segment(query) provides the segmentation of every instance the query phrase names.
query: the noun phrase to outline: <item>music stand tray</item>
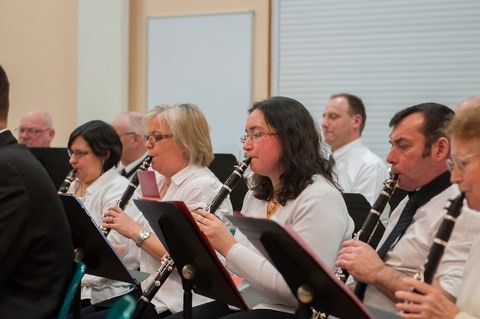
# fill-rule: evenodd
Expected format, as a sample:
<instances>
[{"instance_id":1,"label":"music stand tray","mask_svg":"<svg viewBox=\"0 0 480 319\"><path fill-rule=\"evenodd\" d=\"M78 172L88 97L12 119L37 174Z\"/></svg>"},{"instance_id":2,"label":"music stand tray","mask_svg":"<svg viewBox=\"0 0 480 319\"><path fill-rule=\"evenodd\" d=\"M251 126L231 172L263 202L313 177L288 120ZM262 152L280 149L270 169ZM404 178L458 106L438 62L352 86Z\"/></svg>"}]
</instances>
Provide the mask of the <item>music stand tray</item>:
<instances>
[{"instance_id":1,"label":"music stand tray","mask_svg":"<svg viewBox=\"0 0 480 319\"><path fill-rule=\"evenodd\" d=\"M133 270L128 270L124 265L109 242L98 227L80 200L70 194L59 194L70 225L74 247L81 250L83 256L81 259L86 265L86 273L97 276L110 279L129 283L137 285L147 278L149 274Z\"/></svg>"},{"instance_id":2,"label":"music stand tray","mask_svg":"<svg viewBox=\"0 0 480 319\"><path fill-rule=\"evenodd\" d=\"M245 234L251 242L277 269L283 276L295 297L299 298L298 292L300 288L311 293L311 301L303 304L299 299L300 305L305 304L317 310L339 318L372 319L374 318L362 303L344 283L335 277L333 270L324 263L293 230L290 226L283 227L275 222L270 220L244 217L227 216L227 218Z\"/></svg>"},{"instance_id":3,"label":"music stand tray","mask_svg":"<svg viewBox=\"0 0 480 319\"><path fill-rule=\"evenodd\" d=\"M208 240L202 232L198 228L190 212L183 202L171 201L173 202L163 201L165 202L146 200L134 200L135 204L142 212L144 216L149 222L152 228L174 261L176 267L180 274L186 265L192 266L196 274L191 280L193 291L196 293L248 311L248 307L233 282L230 275L218 258L215 251L211 246ZM183 275L181 279L185 282Z\"/></svg>"}]
</instances>

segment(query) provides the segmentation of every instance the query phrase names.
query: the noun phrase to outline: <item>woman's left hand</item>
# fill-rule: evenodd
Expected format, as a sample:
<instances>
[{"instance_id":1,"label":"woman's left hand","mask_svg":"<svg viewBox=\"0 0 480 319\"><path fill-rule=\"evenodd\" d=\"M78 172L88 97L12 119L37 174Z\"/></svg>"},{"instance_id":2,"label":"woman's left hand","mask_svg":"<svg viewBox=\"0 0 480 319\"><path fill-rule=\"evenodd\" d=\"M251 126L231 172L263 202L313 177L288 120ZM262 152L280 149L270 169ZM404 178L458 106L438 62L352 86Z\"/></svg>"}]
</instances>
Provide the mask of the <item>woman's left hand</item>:
<instances>
[{"instance_id":1,"label":"woman's left hand","mask_svg":"<svg viewBox=\"0 0 480 319\"><path fill-rule=\"evenodd\" d=\"M209 240L213 248L225 257L228 253L232 246L237 243L235 239L232 235L230 231L218 217L208 212L201 210L196 210L191 213L197 223L197 225Z\"/></svg>"}]
</instances>

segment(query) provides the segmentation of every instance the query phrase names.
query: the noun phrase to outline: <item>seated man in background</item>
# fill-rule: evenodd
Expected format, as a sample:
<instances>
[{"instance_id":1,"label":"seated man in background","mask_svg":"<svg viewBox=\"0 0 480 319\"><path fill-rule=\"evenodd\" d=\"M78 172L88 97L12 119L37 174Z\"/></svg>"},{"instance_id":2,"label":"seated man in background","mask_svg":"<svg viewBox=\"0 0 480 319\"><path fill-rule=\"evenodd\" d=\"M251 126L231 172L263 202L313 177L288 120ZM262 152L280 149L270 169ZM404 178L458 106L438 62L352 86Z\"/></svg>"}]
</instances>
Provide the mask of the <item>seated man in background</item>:
<instances>
[{"instance_id":1,"label":"seated man in background","mask_svg":"<svg viewBox=\"0 0 480 319\"><path fill-rule=\"evenodd\" d=\"M122 144L122 150L121 159L117 169L120 174L128 179L130 179L140 166L146 156L147 152L144 138L145 132L142 115L136 112L126 112L121 114L113 120L112 125L119 136Z\"/></svg>"},{"instance_id":2,"label":"seated man in background","mask_svg":"<svg viewBox=\"0 0 480 319\"><path fill-rule=\"evenodd\" d=\"M431 285L409 278L404 279L405 284L414 288L422 294L412 293L408 291L398 291L395 296L400 300L406 300L410 303L397 303L396 308L404 312L401 316L405 319L413 318L426 319L471 319L480 318L480 295L478 270L480 266L480 237L477 237L470 251L465 267L463 279L463 286L456 304L446 297L441 289L435 285ZM480 107L463 111L455 116L448 130L451 135L451 141L452 149L449 161L449 167L451 171L451 181L458 184L460 191L464 193L469 208L480 211L480 181L478 177L480 173ZM471 220L470 222L478 224L478 220Z\"/></svg>"},{"instance_id":3,"label":"seated man in background","mask_svg":"<svg viewBox=\"0 0 480 319\"><path fill-rule=\"evenodd\" d=\"M70 230L63 208L54 186L45 170L25 146L19 145L9 130L6 129L9 106L9 83L5 72L0 65L0 259L2 263L0 275L0 317L5 318L52 318L57 316L66 293L66 290L72 275L73 260L74 256Z\"/></svg>"},{"instance_id":4,"label":"seated man in background","mask_svg":"<svg viewBox=\"0 0 480 319\"><path fill-rule=\"evenodd\" d=\"M19 138L18 142L21 144L25 144L28 147L50 147L52 141L55 135L55 131L53 128L53 121L49 113L45 112L36 111L32 111L27 113L21 118L19 127L16 130Z\"/></svg>"},{"instance_id":5,"label":"seated man in background","mask_svg":"<svg viewBox=\"0 0 480 319\"><path fill-rule=\"evenodd\" d=\"M345 93L341 93L332 96L324 110L322 125L323 134L326 142L330 147L335 162L334 169L334 173L338 179L338 183L344 192L362 194L367 200L372 205L380 193L383 186L384 181L388 176L386 165L383 160L373 153L362 143L361 135L366 123L366 114L364 105L361 99L353 95ZM388 217L388 213L383 215Z\"/></svg>"},{"instance_id":6,"label":"seated man in background","mask_svg":"<svg viewBox=\"0 0 480 319\"><path fill-rule=\"evenodd\" d=\"M407 108L395 114L389 124L393 129L390 136L391 148L387 156L387 161L392 164L392 171L399 176L398 186L409 192L409 196L402 201L392 213L383 237L376 252L366 243L352 240L344 242L335 266L345 269L358 281L355 292L367 305L391 312L395 311L395 304L398 300L395 296L396 290L408 290L409 286L401 280L405 277L413 277L424 264L437 230L443 219L448 200L455 197L459 194L458 188L450 183L450 175L445 161L450 155L449 142L443 129L454 114L450 108L436 103L424 103ZM475 214L470 211L463 211L458 219L435 277L444 293L453 300L459 293L462 283L462 275L466 259L472 243L480 230L480 214Z\"/></svg>"}]
</instances>

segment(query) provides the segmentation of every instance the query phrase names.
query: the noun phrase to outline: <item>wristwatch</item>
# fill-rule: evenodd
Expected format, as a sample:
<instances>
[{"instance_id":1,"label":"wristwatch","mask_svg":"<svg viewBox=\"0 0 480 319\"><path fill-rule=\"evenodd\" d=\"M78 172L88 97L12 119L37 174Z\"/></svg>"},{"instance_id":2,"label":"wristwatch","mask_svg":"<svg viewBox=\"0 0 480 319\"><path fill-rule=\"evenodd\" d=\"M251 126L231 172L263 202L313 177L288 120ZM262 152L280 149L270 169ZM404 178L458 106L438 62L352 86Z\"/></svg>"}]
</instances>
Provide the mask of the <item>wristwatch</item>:
<instances>
[{"instance_id":1,"label":"wristwatch","mask_svg":"<svg viewBox=\"0 0 480 319\"><path fill-rule=\"evenodd\" d=\"M136 245L140 248L144 241L150 237L151 233L149 230L143 229L139 234L138 238L136 242Z\"/></svg>"}]
</instances>

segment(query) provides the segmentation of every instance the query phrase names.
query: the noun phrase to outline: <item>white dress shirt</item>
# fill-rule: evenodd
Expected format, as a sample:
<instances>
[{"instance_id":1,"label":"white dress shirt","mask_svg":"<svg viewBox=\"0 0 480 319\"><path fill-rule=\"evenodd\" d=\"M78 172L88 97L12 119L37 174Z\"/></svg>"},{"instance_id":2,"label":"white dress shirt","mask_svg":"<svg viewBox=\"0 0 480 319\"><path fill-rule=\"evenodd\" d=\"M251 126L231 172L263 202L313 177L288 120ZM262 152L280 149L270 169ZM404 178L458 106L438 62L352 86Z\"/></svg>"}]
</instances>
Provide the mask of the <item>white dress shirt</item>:
<instances>
[{"instance_id":1,"label":"white dress shirt","mask_svg":"<svg viewBox=\"0 0 480 319\"><path fill-rule=\"evenodd\" d=\"M412 224L408 227L404 235L393 248L386 254L385 264L411 277L415 275L425 263L435 236L446 212L445 208L449 205L448 199L454 199L459 193L457 186L452 185L418 209L413 218ZM459 295L462 284L462 280L465 263L473 241L480 231L480 214L464 209L458 218L437 270L435 279L445 291L455 297ZM364 304L390 312L395 312L394 302L378 290L372 285L368 285L365 295ZM397 222L400 215L408 200L408 196L399 203L398 207L393 211L383 237L378 246L380 247Z\"/></svg>"},{"instance_id":2,"label":"white dress shirt","mask_svg":"<svg viewBox=\"0 0 480 319\"><path fill-rule=\"evenodd\" d=\"M108 210L109 207L115 206L128 186L128 180L117 173L115 168L112 168L103 174L91 185L86 190L86 194L79 198L97 225L101 225L103 216ZM91 303L94 304L118 296L125 294L135 288L130 284L90 275L86 274L82 280L82 299L91 299ZM140 262L140 250L133 241L129 240L112 229L107 237L111 244L125 247L125 253L119 256L125 266L130 269L138 269ZM125 212L134 219L138 219L140 214L139 210L130 202L125 209ZM70 186L68 193L74 193L79 186L79 182L75 181Z\"/></svg>"},{"instance_id":3,"label":"white dress shirt","mask_svg":"<svg viewBox=\"0 0 480 319\"><path fill-rule=\"evenodd\" d=\"M287 224L291 226L323 261L333 269L336 257L343 241L351 238L354 227L353 222L347 211L345 203L339 191L322 177L317 175L313 177L314 182L306 187L296 199L288 201L285 206L279 206L277 210L272 217L282 225ZM296 300L282 276L276 269L248 240L238 229L234 236L238 242L233 246L226 257L225 265L230 271L244 279L239 288L242 292L254 295L262 300L254 309L271 309L284 312L294 313L297 306ZM256 199L250 190L245 198L242 210L242 214L247 217L266 218L266 214L268 202Z\"/></svg>"}]
</instances>

